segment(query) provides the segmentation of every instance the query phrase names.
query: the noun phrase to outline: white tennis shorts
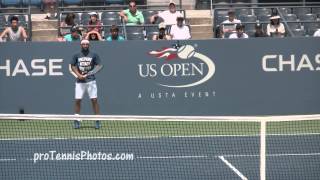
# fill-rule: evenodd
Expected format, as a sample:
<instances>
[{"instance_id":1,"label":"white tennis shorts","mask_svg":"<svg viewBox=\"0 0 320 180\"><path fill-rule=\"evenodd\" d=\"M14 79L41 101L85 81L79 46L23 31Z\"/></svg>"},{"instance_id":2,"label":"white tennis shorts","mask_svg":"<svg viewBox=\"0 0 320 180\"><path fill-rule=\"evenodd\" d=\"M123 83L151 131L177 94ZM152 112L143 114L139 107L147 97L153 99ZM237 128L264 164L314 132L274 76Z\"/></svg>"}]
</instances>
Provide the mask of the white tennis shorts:
<instances>
[{"instance_id":1,"label":"white tennis shorts","mask_svg":"<svg viewBox=\"0 0 320 180\"><path fill-rule=\"evenodd\" d=\"M75 99L82 99L86 91L88 94L90 99L97 98L97 85L95 80L93 81L92 81L85 83L80 83L76 82L75 87Z\"/></svg>"}]
</instances>

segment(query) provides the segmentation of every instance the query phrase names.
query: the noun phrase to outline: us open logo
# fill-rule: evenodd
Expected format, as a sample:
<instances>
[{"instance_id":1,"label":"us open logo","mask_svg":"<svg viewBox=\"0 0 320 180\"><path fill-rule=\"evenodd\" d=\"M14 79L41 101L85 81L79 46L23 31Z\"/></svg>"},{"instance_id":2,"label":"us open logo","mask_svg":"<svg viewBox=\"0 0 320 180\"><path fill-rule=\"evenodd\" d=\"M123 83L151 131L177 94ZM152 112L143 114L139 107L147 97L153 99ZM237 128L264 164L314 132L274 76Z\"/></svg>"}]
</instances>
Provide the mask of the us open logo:
<instances>
[{"instance_id":1,"label":"us open logo","mask_svg":"<svg viewBox=\"0 0 320 180\"><path fill-rule=\"evenodd\" d=\"M146 64L139 64L139 76L143 78L147 78L151 80L156 82L157 85L165 87L174 88L185 88L197 86L206 82L214 76L215 72L215 65L213 61L208 57L200 52L196 52L194 47L190 45L185 45L178 48L164 48L160 50L148 52L150 53L148 54L155 57L159 60L154 63Z\"/></svg>"}]
</instances>

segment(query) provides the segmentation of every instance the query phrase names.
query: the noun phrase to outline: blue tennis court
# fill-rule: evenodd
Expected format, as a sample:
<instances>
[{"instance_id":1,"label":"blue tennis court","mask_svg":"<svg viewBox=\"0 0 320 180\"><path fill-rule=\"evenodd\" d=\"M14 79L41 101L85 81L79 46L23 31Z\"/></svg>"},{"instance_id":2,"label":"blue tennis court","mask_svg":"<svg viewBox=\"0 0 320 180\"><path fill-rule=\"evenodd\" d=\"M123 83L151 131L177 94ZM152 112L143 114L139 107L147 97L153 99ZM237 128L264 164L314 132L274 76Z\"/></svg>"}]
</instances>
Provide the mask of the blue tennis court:
<instances>
[{"instance_id":1,"label":"blue tennis court","mask_svg":"<svg viewBox=\"0 0 320 180\"><path fill-rule=\"evenodd\" d=\"M0 162L1 174L0 179L188 179L192 180L197 179L259 179L259 136L183 136L177 137L121 138L103 138L103 137L71 139L64 138L58 139L4 139L0 141ZM296 135L267 135L267 179L320 179L320 134L304 134ZM69 157L62 158L69 152ZM42 153L42 159L34 159L39 157Z\"/></svg>"}]
</instances>

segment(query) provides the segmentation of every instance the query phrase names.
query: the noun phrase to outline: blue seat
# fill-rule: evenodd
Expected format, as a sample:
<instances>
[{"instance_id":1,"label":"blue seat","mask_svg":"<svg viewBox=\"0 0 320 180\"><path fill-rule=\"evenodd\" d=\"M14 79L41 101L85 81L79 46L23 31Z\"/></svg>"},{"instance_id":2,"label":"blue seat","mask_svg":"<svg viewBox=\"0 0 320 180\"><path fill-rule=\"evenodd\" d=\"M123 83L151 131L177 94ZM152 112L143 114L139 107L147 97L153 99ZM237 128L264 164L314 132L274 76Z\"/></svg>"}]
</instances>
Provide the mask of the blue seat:
<instances>
[{"instance_id":1,"label":"blue seat","mask_svg":"<svg viewBox=\"0 0 320 180\"><path fill-rule=\"evenodd\" d=\"M311 22L309 23L303 23L304 27L304 30L305 28L307 34L310 36L312 36L316 30L320 28L320 23L315 22Z\"/></svg>"},{"instance_id":2,"label":"blue seat","mask_svg":"<svg viewBox=\"0 0 320 180\"><path fill-rule=\"evenodd\" d=\"M261 15L257 17L259 18L258 19L261 24L261 22L265 23L269 23L270 21L270 15Z\"/></svg>"},{"instance_id":3,"label":"blue seat","mask_svg":"<svg viewBox=\"0 0 320 180\"><path fill-rule=\"evenodd\" d=\"M80 5L82 1L80 0L62 0L62 3L65 5Z\"/></svg>"},{"instance_id":4,"label":"blue seat","mask_svg":"<svg viewBox=\"0 0 320 180\"><path fill-rule=\"evenodd\" d=\"M294 14L288 14L284 16L285 20L290 21L297 21L297 16Z\"/></svg>"},{"instance_id":5,"label":"blue seat","mask_svg":"<svg viewBox=\"0 0 320 180\"><path fill-rule=\"evenodd\" d=\"M42 0L30 0L30 6L42 7ZM23 0L23 6L28 6L29 4L29 0Z\"/></svg>"},{"instance_id":6,"label":"blue seat","mask_svg":"<svg viewBox=\"0 0 320 180\"><path fill-rule=\"evenodd\" d=\"M302 29L293 29L292 32L293 33L295 37L304 37L306 35L306 31Z\"/></svg>"},{"instance_id":7,"label":"blue seat","mask_svg":"<svg viewBox=\"0 0 320 180\"><path fill-rule=\"evenodd\" d=\"M101 17L101 19L112 18L119 18L119 16L118 11L105 11L107 12L102 12Z\"/></svg>"},{"instance_id":8,"label":"blue seat","mask_svg":"<svg viewBox=\"0 0 320 180\"><path fill-rule=\"evenodd\" d=\"M121 19L120 21L119 17L115 18L106 18L102 19L103 26L104 25L120 25L121 23Z\"/></svg>"},{"instance_id":9,"label":"blue seat","mask_svg":"<svg viewBox=\"0 0 320 180\"><path fill-rule=\"evenodd\" d=\"M128 41L129 40L144 40L144 32L143 34L144 27L138 26L126 26L126 32Z\"/></svg>"},{"instance_id":10,"label":"blue seat","mask_svg":"<svg viewBox=\"0 0 320 180\"><path fill-rule=\"evenodd\" d=\"M22 5L22 0L2 0L2 6L7 7L18 7Z\"/></svg>"},{"instance_id":11,"label":"blue seat","mask_svg":"<svg viewBox=\"0 0 320 180\"><path fill-rule=\"evenodd\" d=\"M301 21L316 21L317 17L317 15L315 14L302 14L304 15L300 15L299 18Z\"/></svg>"},{"instance_id":12,"label":"blue seat","mask_svg":"<svg viewBox=\"0 0 320 180\"><path fill-rule=\"evenodd\" d=\"M125 1L123 0L105 0L105 2L107 5L111 5L115 4L124 5L125 3Z\"/></svg>"},{"instance_id":13,"label":"blue seat","mask_svg":"<svg viewBox=\"0 0 320 180\"><path fill-rule=\"evenodd\" d=\"M269 8L261 8L257 9L254 9L255 15L258 16L270 16L272 14L272 10Z\"/></svg>"},{"instance_id":14,"label":"blue seat","mask_svg":"<svg viewBox=\"0 0 320 180\"><path fill-rule=\"evenodd\" d=\"M146 31L146 35L148 40L152 40L153 35L159 34L157 33L159 32L158 25L154 25L152 26L147 26L145 27Z\"/></svg>"}]
</instances>

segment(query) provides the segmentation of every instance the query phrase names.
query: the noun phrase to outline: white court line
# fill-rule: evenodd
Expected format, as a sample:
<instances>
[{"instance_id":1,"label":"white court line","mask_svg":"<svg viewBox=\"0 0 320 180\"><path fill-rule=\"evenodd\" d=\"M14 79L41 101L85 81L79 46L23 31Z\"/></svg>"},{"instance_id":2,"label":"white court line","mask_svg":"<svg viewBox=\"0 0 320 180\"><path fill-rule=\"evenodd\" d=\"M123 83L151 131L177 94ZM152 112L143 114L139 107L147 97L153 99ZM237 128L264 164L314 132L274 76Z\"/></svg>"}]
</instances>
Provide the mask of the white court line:
<instances>
[{"instance_id":1,"label":"white court line","mask_svg":"<svg viewBox=\"0 0 320 180\"><path fill-rule=\"evenodd\" d=\"M16 161L16 159L0 159L0 162L5 162L12 161Z\"/></svg>"},{"instance_id":2,"label":"white court line","mask_svg":"<svg viewBox=\"0 0 320 180\"><path fill-rule=\"evenodd\" d=\"M150 136L142 137L144 136L138 137L70 137L44 138L0 138L0 141L19 141L38 140L74 140L93 139L148 139L167 138L196 138L215 137L259 137L260 135L258 134L256 135L204 135L184 136ZM269 134L266 136L305 136L320 135L320 133L303 133L299 134Z\"/></svg>"},{"instance_id":3,"label":"white court line","mask_svg":"<svg viewBox=\"0 0 320 180\"><path fill-rule=\"evenodd\" d=\"M243 180L248 180L248 178L246 177L237 169L229 162L222 156L219 156L220 161L221 160L232 170Z\"/></svg>"},{"instance_id":4,"label":"white court line","mask_svg":"<svg viewBox=\"0 0 320 180\"><path fill-rule=\"evenodd\" d=\"M135 157L138 159L183 159L198 158L208 158L208 156L162 156L162 157L160 156L158 157Z\"/></svg>"},{"instance_id":5,"label":"white court line","mask_svg":"<svg viewBox=\"0 0 320 180\"><path fill-rule=\"evenodd\" d=\"M274 157L289 156L320 156L320 153L300 153L302 154L294 153L289 153L285 154L266 154L267 157ZM227 155L223 155L221 156L230 158L235 157L259 157L260 155L258 154L254 155L246 154L239 155L229 154L225 154ZM220 156L216 156L214 157L218 157Z\"/></svg>"}]
</instances>

